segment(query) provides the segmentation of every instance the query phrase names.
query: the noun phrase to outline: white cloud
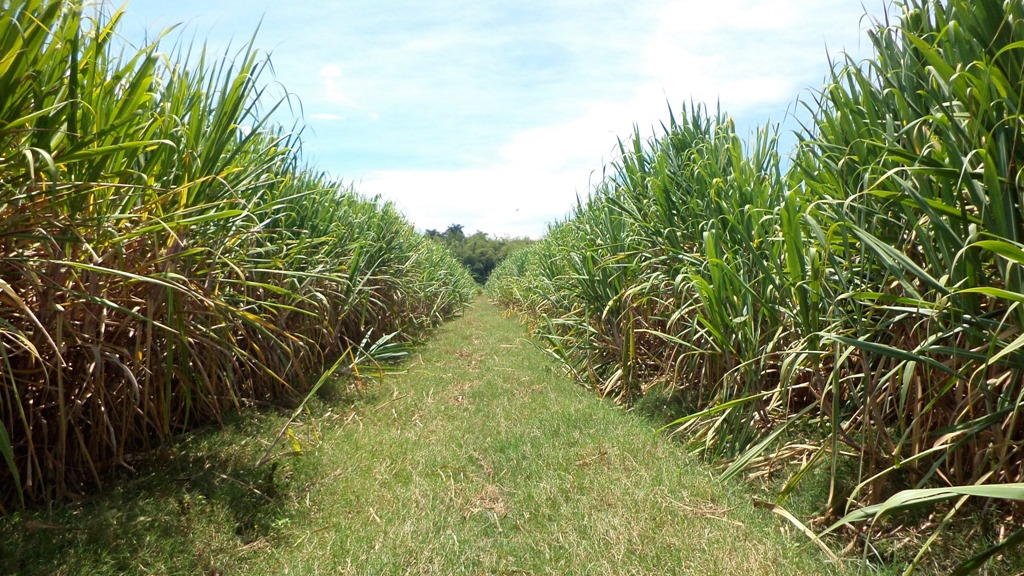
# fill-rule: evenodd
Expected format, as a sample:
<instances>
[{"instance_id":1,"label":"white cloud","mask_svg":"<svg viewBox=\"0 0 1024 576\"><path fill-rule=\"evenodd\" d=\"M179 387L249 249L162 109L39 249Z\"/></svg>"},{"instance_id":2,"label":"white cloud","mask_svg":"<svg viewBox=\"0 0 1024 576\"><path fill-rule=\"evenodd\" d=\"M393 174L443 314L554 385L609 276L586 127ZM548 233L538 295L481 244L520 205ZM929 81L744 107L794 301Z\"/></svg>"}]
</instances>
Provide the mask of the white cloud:
<instances>
[{"instance_id":1,"label":"white cloud","mask_svg":"<svg viewBox=\"0 0 1024 576\"><path fill-rule=\"evenodd\" d=\"M322 67L318 72L322 82L323 98L329 102L339 104L351 104L351 100L343 88L341 67L335 64L330 64Z\"/></svg>"},{"instance_id":2,"label":"white cloud","mask_svg":"<svg viewBox=\"0 0 1024 576\"><path fill-rule=\"evenodd\" d=\"M844 48L856 50L859 37L858 22L863 9L859 4L848 0L818 1L812 9L802 0L718 0L712 3L669 3L662 9L658 26L644 52L644 69L652 83L644 89L648 94L662 92L674 103L693 99L713 107L718 101L729 114L737 115L772 104L776 105L792 102L803 88L819 86L826 69L825 34L831 38L830 48L834 53Z\"/></svg>"},{"instance_id":3,"label":"white cloud","mask_svg":"<svg viewBox=\"0 0 1024 576\"><path fill-rule=\"evenodd\" d=\"M805 11L810 7L805 0L716 0L712 2L670 2L664 6L659 17L665 28L683 25L688 28L700 30L705 33L719 30L740 31L771 30L793 30L793 23L800 18L801 8Z\"/></svg>"},{"instance_id":4,"label":"white cloud","mask_svg":"<svg viewBox=\"0 0 1024 576\"><path fill-rule=\"evenodd\" d=\"M347 123L319 125L306 150L318 149L324 169L357 182L361 191L395 199L418 227L442 229L454 223L496 234L541 234L547 222L564 215L615 154L616 137L629 137L635 124L645 132L667 118L667 107L697 101L735 115L739 126L782 120L787 106L807 87L818 87L826 72L825 38L832 55L861 43L862 0L641 0L629 3L606 0L549 0L515 3L400 0L391 4L358 0L330 6L325 2L284 3L277 0L223 0L219 2L134 0L129 11L148 21L162 17L196 22L201 35L248 37L256 14L266 14L259 44L272 47L277 78L312 110L311 121Z\"/></svg>"},{"instance_id":5,"label":"white cloud","mask_svg":"<svg viewBox=\"0 0 1024 576\"><path fill-rule=\"evenodd\" d=\"M538 173L520 170L507 165L473 170L423 171L382 171L372 173L357 184L357 189L366 194L379 195L393 202L423 230L430 229L445 230L450 224L463 224L468 232L482 231L495 236L541 236L546 228L546 224L563 216L575 202L576 174L570 171Z\"/></svg>"},{"instance_id":6,"label":"white cloud","mask_svg":"<svg viewBox=\"0 0 1024 576\"><path fill-rule=\"evenodd\" d=\"M668 3L660 13L658 29L648 35L638 67L640 79L618 99L591 98L576 105L577 113L560 121L527 128L511 134L499 148L498 156L486 166L469 170L425 171L377 171L364 178L358 188L395 201L420 228L442 230L454 222L487 233L538 236L546 230L546 224L563 216L574 204L577 194L585 195L601 176L600 169L617 154L617 137L629 138L637 125L645 137L667 117L667 107L701 101L713 111L719 101L724 111L734 116L774 109L772 120L778 122L803 88L817 87L827 68L824 46L824 31L834 34L830 50L835 53L857 40L860 7L846 0L832 0L831 6L809 11L795 0L720 0L714 3ZM770 119L758 116L751 121L756 126ZM807 30L822 31L820 43ZM835 35L837 27L845 29L845 34Z\"/></svg>"}]
</instances>

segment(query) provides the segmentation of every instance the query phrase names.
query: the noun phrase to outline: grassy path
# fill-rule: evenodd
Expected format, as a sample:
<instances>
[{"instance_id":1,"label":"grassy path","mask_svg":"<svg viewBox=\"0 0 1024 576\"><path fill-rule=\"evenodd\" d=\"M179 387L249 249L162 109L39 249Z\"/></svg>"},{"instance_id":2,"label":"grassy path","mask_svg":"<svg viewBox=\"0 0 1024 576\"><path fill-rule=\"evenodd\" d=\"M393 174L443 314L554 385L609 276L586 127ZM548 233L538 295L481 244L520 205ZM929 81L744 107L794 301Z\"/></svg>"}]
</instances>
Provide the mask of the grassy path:
<instances>
[{"instance_id":1,"label":"grassy path","mask_svg":"<svg viewBox=\"0 0 1024 576\"><path fill-rule=\"evenodd\" d=\"M560 376L552 363L527 340L521 328L481 300L466 316L444 327L412 359L406 371L355 397L336 391L297 432L297 440L319 437L319 447L305 458L283 459L258 469L251 466L283 417L270 413L230 427L228 433L203 434L185 443L167 464L82 505L57 512L19 515L0 529L0 568L24 573L391 574L819 574L827 571L822 558L769 513L754 510L742 488L722 486L666 439L654 436L641 419L613 408Z\"/></svg>"}]
</instances>

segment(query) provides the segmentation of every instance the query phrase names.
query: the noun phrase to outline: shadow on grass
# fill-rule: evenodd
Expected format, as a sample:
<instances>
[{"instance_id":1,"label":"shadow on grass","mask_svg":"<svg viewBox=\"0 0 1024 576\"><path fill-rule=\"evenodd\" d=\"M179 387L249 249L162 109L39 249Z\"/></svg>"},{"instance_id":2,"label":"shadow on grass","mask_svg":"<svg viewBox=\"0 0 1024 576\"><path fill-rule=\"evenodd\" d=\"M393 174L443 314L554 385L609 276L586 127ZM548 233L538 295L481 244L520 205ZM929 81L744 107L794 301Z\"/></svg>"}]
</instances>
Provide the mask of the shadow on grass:
<instances>
[{"instance_id":1,"label":"shadow on grass","mask_svg":"<svg viewBox=\"0 0 1024 576\"><path fill-rule=\"evenodd\" d=\"M0 520L0 574L71 574L164 572L217 574L236 571L248 552L264 552L301 511L300 501L319 478L317 447L321 428L343 419L339 412L357 412L387 394L380 385L361 392L343 384L326 385L292 426L275 451L278 456L258 467L257 463L293 411L279 407L248 410L227 420L222 428L209 428L183 435L173 447L164 448L133 462L135 472L124 469L105 480L103 491L74 502L19 511Z\"/></svg>"}]
</instances>

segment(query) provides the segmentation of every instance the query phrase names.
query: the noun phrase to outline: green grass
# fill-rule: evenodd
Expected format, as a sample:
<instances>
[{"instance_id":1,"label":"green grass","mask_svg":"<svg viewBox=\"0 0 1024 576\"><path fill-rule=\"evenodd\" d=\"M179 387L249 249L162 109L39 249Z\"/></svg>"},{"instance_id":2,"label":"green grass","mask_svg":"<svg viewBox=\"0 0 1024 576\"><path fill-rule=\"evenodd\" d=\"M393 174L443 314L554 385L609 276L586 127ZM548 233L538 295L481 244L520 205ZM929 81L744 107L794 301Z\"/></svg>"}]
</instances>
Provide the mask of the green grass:
<instances>
[{"instance_id":1,"label":"green grass","mask_svg":"<svg viewBox=\"0 0 1024 576\"><path fill-rule=\"evenodd\" d=\"M527 339L521 327L481 300L465 317L443 327L404 364L407 371L361 389L336 383L316 400L293 433L304 455L254 466L287 416L272 410L227 426L227 430L193 435L168 452L142 464L140 475L95 498L52 510L19 512L0 522L0 572L27 574L201 573L246 574L821 574L832 569L821 554L781 519L752 506L752 491L741 484L715 481L713 473L686 455L678 443L653 433L653 423L599 399L560 375L557 365Z\"/></svg>"},{"instance_id":2,"label":"green grass","mask_svg":"<svg viewBox=\"0 0 1024 576\"><path fill-rule=\"evenodd\" d=\"M471 299L476 283L446 248L422 237L394 204L360 195L352 188L304 164L300 123L292 133L274 124L274 112L288 102L276 97L269 59L250 42L216 55L183 39L130 48L118 33L123 10L81 0L14 0L0 8L0 278L0 516L28 502L49 502L86 493L101 485L100 478L133 453L164 442L183 430L220 420L249 402L275 401L307 393L306 376L322 372L325 363L381 344L407 342L457 311Z\"/></svg>"},{"instance_id":3,"label":"green grass","mask_svg":"<svg viewBox=\"0 0 1024 576\"><path fill-rule=\"evenodd\" d=\"M827 475L828 488L814 507L815 528L856 541L882 524L881 517L914 518L909 508L928 508L919 525L904 526L921 537L906 569L938 564L977 571L988 556L1024 543L1024 306L1024 212L1022 208L1024 152L1024 1L912 0L896 4L885 22L865 20L874 57L861 62L840 56L824 86L796 104L808 113L793 150L782 150L771 124L745 140L727 114L696 103L670 112L658 133L646 139L638 129L601 171L602 181L545 238L495 269L486 288L494 300L530 319L537 337L586 385L624 403L637 402L651 390L668 391L679 410L671 429L696 452L725 466L722 478L769 474L778 467L795 466L770 499L785 506L804 481ZM960 541L957 521L971 523L995 510L1000 518L975 548L944 556L942 540Z\"/></svg>"}]
</instances>

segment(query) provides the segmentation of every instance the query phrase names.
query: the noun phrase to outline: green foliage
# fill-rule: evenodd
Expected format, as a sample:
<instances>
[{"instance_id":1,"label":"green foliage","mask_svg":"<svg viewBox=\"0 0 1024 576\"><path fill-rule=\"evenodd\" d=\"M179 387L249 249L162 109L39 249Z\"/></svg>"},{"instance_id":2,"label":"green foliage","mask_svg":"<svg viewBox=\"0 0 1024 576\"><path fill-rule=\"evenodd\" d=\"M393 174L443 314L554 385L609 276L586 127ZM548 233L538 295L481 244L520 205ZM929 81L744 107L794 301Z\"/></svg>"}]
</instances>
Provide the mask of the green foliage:
<instances>
[{"instance_id":1,"label":"green foliage","mask_svg":"<svg viewBox=\"0 0 1024 576\"><path fill-rule=\"evenodd\" d=\"M695 106L670 119L659 137L627 141L595 194L537 245L508 260L492 277L487 288L494 298L528 315L536 331L573 373L602 393L628 401L667 383L690 412L673 425L697 451L730 462L725 476L761 472L788 460L792 474L777 496L781 503L815 467L829 470L831 487L820 514L833 518L849 508L882 502L900 489L1021 483L1023 479L1024 367L1024 231L1020 179L1024 83L1024 6L1020 2L908 1L900 24L876 26L870 34L877 56L869 62L842 61L808 108L812 114L785 173L770 129L741 142L727 116ZM853 479L838 476L844 459L855 460ZM1006 503L1010 519L1019 519L1019 507Z\"/></svg>"},{"instance_id":2,"label":"green foliage","mask_svg":"<svg viewBox=\"0 0 1024 576\"><path fill-rule=\"evenodd\" d=\"M76 2L45 0L3 1L0 13L0 303L0 510L15 501L48 499L86 491L134 451L164 441L188 426L215 420L253 401L272 401L304 394L328 363L394 336L409 339L462 309L473 290L472 280L448 253L419 236L393 205L364 197L301 164L299 137L270 124L269 117L281 102L267 101L262 89L269 64L249 44L220 58L180 44L166 54L157 43L135 51L118 42L119 10L110 15Z\"/></svg>"},{"instance_id":3,"label":"green foliage","mask_svg":"<svg viewBox=\"0 0 1024 576\"><path fill-rule=\"evenodd\" d=\"M685 454L678 444L653 434L650 424L593 397L553 372L556 367L529 340L521 327L485 302L477 302L464 316L438 329L401 372L361 389L333 379L324 386L330 398L314 397L297 421L272 409L228 424L226 432L188 434L173 453L141 467L137 477L87 501L53 509L20 510L9 524L0 519L0 573L27 576L73 573L100 576L129 573L184 574L545 574L592 576L672 573L746 576L852 574L801 542L800 536L751 504L749 486L714 481L708 469ZM305 456L277 459L255 468L269 438L287 424Z\"/></svg>"},{"instance_id":4,"label":"green foliage","mask_svg":"<svg viewBox=\"0 0 1024 576\"><path fill-rule=\"evenodd\" d=\"M486 233L477 232L470 236L465 236L462 225L453 224L443 233L433 230L427 230L426 236L447 245L457 259L467 268L475 281L481 285L485 284L493 270L511 253L534 242L530 239L525 237L519 238L490 238Z\"/></svg>"}]
</instances>

